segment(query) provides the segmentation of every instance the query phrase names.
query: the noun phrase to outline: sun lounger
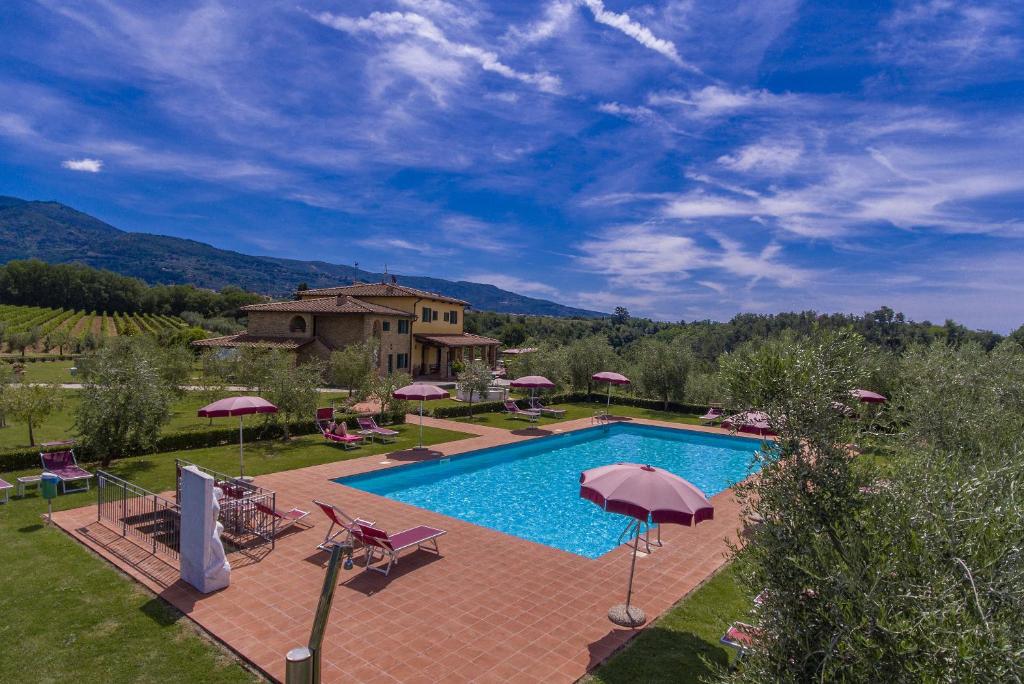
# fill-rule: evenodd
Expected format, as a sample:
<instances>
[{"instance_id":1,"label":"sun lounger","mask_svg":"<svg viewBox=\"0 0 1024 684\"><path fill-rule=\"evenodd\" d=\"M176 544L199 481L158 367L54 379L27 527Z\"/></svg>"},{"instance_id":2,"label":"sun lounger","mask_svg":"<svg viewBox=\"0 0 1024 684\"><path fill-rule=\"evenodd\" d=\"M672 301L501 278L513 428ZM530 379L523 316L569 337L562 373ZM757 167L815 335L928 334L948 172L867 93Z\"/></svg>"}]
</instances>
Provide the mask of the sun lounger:
<instances>
[{"instance_id":1,"label":"sun lounger","mask_svg":"<svg viewBox=\"0 0 1024 684\"><path fill-rule=\"evenodd\" d=\"M400 433L395 430L383 428L378 426L374 418L370 417L358 417L357 422L361 430L369 434L372 440L374 436L379 437L381 441L385 443L394 442Z\"/></svg>"},{"instance_id":2,"label":"sun lounger","mask_svg":"<svg viewBox=\"0 0 1024 684\"><path fill-rule=\"evenodd\" d=\"M562 409L549 408L544 406L538 398L531 398L530 405L531 410L538 411L543 415L549 415L555 417L561 417L565 415L566 411Z\"/></svg>"},{"instance_id":3,"label":"sun lounger","mask_svg":"<svg viewBox=\"0 0 1024 684\"><path fill-rule=\"evenodd\" d=\"M704 424L712 424L721 420L724 416L723 408L719 405L715 404L710 404L708 410L704 415L700 416L699 420Z\"/></svg>"},{"instance_id":4,"label":"sun lounger","mask_svg":"<svg viewBox=\"0 0 1024 684\"><path fill-rule=\"evenodd\" d=\"M254 502L254 507L263 514L271 516L276 521L276 532L280 532L294 524L299 522L306 518L310 513L294 507L290 510L285 512L258 502Z\"/></svg>"},{"instance_id":5,"label":"sun lounger","mask_svg":"<svg viewBox=\"0 0 1024 684\"><path fill-rule=\"evenodd\" d=\"M313 503L319 507L331 522L323 541L316 547L321 550L328 550L337 543L345 543L354 541L354 532L360 524L372 527L375 522L349 516L336 506L319 500L313 500Z\"/></svg>"},{"instance_id":6,"label":"sun lounger","mask_svg":"<svg viewBox=\"0 0 1024 684\"><path fill-rule=\"evenodd\" d=\"M321 426L321 431L324 438L333 443L341 445L344 449L356 448L364 443L365 439L364 435L352 434L348 433L346 423L344 421L336 423L329 423L325 426Z\"/></svg>"},{"instance_id":7,"label":"sun lounger","mask_svg":"<svg viewBox=\"0 0 1024 684\"><path fill-rule=\"evenodd\" d=\"M0 478L0 491L3 497L0 503L8 503L9 499L9 493L13 486L4 480Z\"/></svg>"},{"instance_id":8,"label":"sun lounger","mask_svg":"<svg viewBox=\"0 0 1024 684\"><path fill-rule=\"evenodd\" d=\"M515 418L527 420L531 422L536 422L539 418L541 414L539 410L526 410L519 408L515 401L509 400L504 402L504 413Z\"/></svg>"},{"instance_id":9,"label":"sun lounger","mask_svg":"<svg viewBox=\"0 0 1024 684\"><path fill-rule=\"evenodd\" d=\"M54 452L44 452L40 453L43 470L57 476L61 483L61 488L64 493L83 491L89 491L89 480L94 476L79 466L72 450ZM67 484L76 482L84 482L84 488L79 486L68 491Z\"/></svg>"},{"instance_id":10,"label":"sun lounger","mask_svg":"<svg viewBox=\"0 0 1024 684\"><path fill-rule=\"evenodd\" d=\"M437 543L437 538L444 535L447 531L425 526L420 526L403 531L391 536L385 531L375 527L358 523L357 529L353 531L353 535L366 546L366 569L376 571L388 576L392 566L398 564L398 557L400 552L414 546L418 549L428 542L432 543L434 553L439 554ZM370 565L377 550L381 551L381 559L387 559L387 564L383 567L374 567Z\"/></svg>"},{"instance_id":11,"label":"sun lounger","mask_svg":"<svg viewBox=\"0 0 1024 684\"><path fill-rule=\"evenodd\" d=\"M721 643L736 649L741 656L745 655L753 646L759 635L760 630L756 627L742 622L734 622L727 630L720 640Z\"/></svg>"}]
</instances>

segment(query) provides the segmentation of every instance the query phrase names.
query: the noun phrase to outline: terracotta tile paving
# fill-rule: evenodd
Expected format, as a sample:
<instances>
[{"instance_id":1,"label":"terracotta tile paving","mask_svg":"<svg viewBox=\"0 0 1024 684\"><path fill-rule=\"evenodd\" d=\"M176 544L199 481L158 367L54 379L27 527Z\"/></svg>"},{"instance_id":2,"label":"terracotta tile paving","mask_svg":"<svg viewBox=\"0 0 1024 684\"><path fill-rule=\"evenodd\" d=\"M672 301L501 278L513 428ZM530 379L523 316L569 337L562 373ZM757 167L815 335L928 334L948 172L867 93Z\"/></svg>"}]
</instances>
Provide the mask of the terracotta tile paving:
<instances>
[{"instance_id":1,"label":"terracotta tile paving","mask_svg":"<svg viewBox=\"0 0 1024 684\"><path fill-rule=\"evenodd\" d=\"M331 482L332 478L528 439L533 436L590 427L590 418L513 431L425 418L423 424L474 433L478 436L430 447L429 455L411 451L365 457L257 477L257 483L278 492L278 506L310 508L312 498L327 500L392 532L423 523L449 531L440 541L441 557L425 551L406 552L388 577L360 570L341 573L323 649L324 681L413 682L573 682L624 645L636 632L615 627L605 617L609 606L622 601L628 570L629 547L619 547L597 559L589 559ZM285 652L306 642L329 556L314 549L327 529L327 521L315 510L311 529L293 529L278 538L276 548L257 562L232 554L231 587L205 596L178 580L176 570L96 523L94 506L54 514L57 525L186 614L213 636L272 677L283 680ZM633 599L653 620L723 564L729 539L735 539L740 508L729 490L714 496L715 519L691 528L667 525L661 530L664 546L638 559ZM635 423L722 433L718 430L634 418Z\"/></svg>"}]
</instances>

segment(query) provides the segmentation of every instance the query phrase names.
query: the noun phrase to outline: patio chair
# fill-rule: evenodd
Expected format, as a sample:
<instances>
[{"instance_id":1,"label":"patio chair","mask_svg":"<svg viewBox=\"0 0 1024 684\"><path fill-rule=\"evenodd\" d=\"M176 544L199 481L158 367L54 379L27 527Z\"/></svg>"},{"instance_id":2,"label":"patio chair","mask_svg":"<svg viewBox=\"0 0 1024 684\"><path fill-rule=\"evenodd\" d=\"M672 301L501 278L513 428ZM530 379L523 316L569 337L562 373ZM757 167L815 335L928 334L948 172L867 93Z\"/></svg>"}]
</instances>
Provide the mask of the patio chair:
<instances>
[{"instance_id":1,"label":"patio chair","mask_svg":"<svg viewBox=\"0 0 1024 684\"><path fill-rule=\"evenodd\" d=\"M504 401L504 413L518 419L523 419L532 422L536 422L539 418L541 414L539 410L526 410L519 408L515 401L511 400Z\"/></svg>"},{"instance_id":2,"label":"patio chair","mask_svg":"<svg viewBox=\"0 0 1024 684\"><path fill-rule=\"evenodd\" d=\"M391 536L385 531L370 525L357 523L358 527L353 532L354 537L363 543L366 547L366 570L373 570L387 576L391 568L398 563L399 553L414 546L419 549L428 542L432 543L434 553L440 555L437 544L437 538L444 535L447 531L427 526L420 526L403 531ZM381 552L381 559L387 559L387 563L383 568L370 566L377 549Z\"/></svg>"},{"instance_id":3,"label":"patio chair","mask_svg":"<svg viewBox=\"0 0 1024 684\"><path fill-rule=\"evenodd\" d=\"M276 523L275 534L280 532L297 523L305 519L310 513L294 507L288 511L283 512L259 502L255 501L254 506L258 511L273 518Z\"/></svg>"},{"instance_id":4,"label":"patio chair","mask_svg":"<svg viewBox=\"0 0 1024 684\"><path fill-rule=\"evenodd\" d=\"M718 404L709 404L709 407L706 413L699 418L701 423L710 425L721 420L724 416L724 411L722 405Z\"/></svg>"},{"instance_id":5,"label":"patio chair","mask_svg":"<svg viewBox=\"0 0 1024 684\"><path fill-rule=\"evenodd\" d=\"M365 437L361 435L355 435L348 433L346 423L343 421L336 423L332 422L321 428L322 434L326 440L339 445L346 449L356 448L364 443Z\"/></svg>"},{"instance_id":6,"label":"patio chair","mask_svg":"<svg viewBox=\"0 0 1024 684\"><path fill-rule=\"evenodd\" d=\"M720 643L735 648L738 652L740 657L743 657L753 646L756 640L760 635L760 628L741 622L734 622L720 639Z\"/></svg>"},{"instance_id":7,"label":"patio chair","mask_svg":"<svg viewBox=\"0 0 1024 684\"><path fill-rule=\"evenodd\" d=\"M378 425L373 417L358 417L357 422L361 430L370 434L371 440L375 436L379 437L382 443L393 443L397 438L400 433L396 430L383 428Z\"/></svg>"},{"instance_id":8,"label":"patio chair","mask_svg":"<svg viewBox=\"0 0 1024 684\"><path fill-rule=\"evenodd\" d=\"M566 411L563 409L555 409L544 406L539 398L533 397L530 401L530 410L539 411L543 415L548 415L554 417L561 417L565 415Z\"/></svg>"},{"instance_id":9,"label":"patio chair","mask_svg":"<svg viewBox=\"0 0 1024 684\"><path fill-rule=\"evenodd\" d=\"M93 475L79 466L72 450L56 452L44 452L40 453L43 471L56 475L60 480L63 493L89 491L89 481ZM84 482L85 487L78 486L70 490L67 488L68 483Z\"/></svg>"},{"instance_id":10,"label":"patio chair","mask_svg":"<svg viewBox=\"0 0 1024 684\"><path fill-rule=\"evenodd\" d=\"M354 532L360 524L372 527L375 522L349 516L337 506L318 500L313 500L314 504L319 507L331 523L322 542L316 546L318 550L329 550L335 544L355 541Z\"/></svg>"}]
</instances>

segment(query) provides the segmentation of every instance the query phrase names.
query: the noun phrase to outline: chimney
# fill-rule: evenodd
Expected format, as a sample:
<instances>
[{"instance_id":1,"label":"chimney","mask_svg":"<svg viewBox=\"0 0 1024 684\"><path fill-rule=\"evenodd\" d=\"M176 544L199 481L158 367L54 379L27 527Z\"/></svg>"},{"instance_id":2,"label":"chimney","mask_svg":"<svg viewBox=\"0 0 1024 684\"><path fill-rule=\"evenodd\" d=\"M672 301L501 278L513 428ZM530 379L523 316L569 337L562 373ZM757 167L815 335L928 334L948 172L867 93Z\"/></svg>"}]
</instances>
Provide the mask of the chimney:
<instances>
[{"instance_id":1,"label":"chimney","mask_svg":"<svg viewBox=\"0 0 1024 684\"><path fill-rule=\"evenodd\" d=\"M344 305L348 302L348 297L345 295L338 295L336 298L336 304L339 308Z\"/></svg>"},{"instance_id":2,"label":"chimney","mask_svg":"<svg viewBox=\"0 0 1024 684\"><path fill-rule=\"evenodd\" d=\"M391 275L391 283L393 284L397 284L397 279L395 275Z\"/></svg>"}]
</instances>

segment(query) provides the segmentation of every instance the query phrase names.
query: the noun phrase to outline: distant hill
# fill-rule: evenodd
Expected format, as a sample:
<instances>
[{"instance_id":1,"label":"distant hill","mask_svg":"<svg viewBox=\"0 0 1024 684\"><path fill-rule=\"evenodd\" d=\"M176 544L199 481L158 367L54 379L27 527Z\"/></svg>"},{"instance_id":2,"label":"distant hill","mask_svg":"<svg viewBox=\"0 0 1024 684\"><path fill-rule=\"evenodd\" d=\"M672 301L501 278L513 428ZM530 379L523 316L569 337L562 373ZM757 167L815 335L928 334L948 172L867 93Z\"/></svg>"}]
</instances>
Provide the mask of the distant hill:
<instances>
[{"instance_id":1,"label":"distant hill","mask_svg":"<svg viewBox=\"0 0 1024 684\"><path fill-rule=\"evenodd\" d=\"M248 255L181 238L123 231L89 215L57 202L32 201L0 196L0 264L17 259L36 258L49 263L77 262L138 278L150 284L189 284L217 290L230 284L255 292L286 297L301 281L313 288L347 284L354 281L373 282L381 280L384 275L321 261L305 261ZM418 276L397 275L400 283L466 300L479 310L532 315L598 317L607 314L570 307L551 301L524 296L486 284Z\"/></svg>"}]
</instances>

